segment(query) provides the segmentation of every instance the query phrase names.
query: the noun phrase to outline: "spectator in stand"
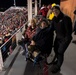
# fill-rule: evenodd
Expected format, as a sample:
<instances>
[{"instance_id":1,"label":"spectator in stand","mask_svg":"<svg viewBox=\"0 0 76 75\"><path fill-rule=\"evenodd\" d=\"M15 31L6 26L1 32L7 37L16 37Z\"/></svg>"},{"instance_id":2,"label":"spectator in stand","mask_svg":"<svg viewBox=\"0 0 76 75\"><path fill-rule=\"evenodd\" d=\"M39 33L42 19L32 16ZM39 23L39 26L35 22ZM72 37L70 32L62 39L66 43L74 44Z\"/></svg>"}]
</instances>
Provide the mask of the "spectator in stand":
<instances>
[{"instance_id":1,"label":"spectator in stand","mask_svg":"<svg viewBox=\"0 0 76 75\"><path fill-rule=\"evenodd\" d=\"M17 30L18 29L24 24L25 24L26 20L26 15L27 13L25 8L16 8L18 9L12 8L10 8L5 11L6 12L0 13L0 30L3 36L2 39L3 37L3 43L2 44L8 40L11 35L10 34L14 34ZM11 28L11 33L9 31ZM8 34L8 32L9 32L9 33Z\"/></svg>"},{"instance_id":2,"label":"spectator in stand","mask_svg":"<svg viewBox=\"0 0 76 75\"><path fill-rule=\"evenodd\" d=\"M54 14L51 9L53 7L57 4L53 3L47 13L47 19L51 22L54 17Z\"/></svg>"},{"instance_id":3,"label":"spectator in stand","mask_svg":"<svg viewBox=\"0 0 76 75\"><path fill-rule=\"evenodd\" d=\"M23 53L24 55L25 53L26 58L27 56L26 61L28 58L28 54L27 47L30 43L32 38L35 34L37 28L36 23L34 19L32 19L31 22L30 26L28 26L24 33L24 37L23 37L25 42L23 43L25 43L25 47L23 48L26 48Z\"/></svg>"},{"instance_id":4,"label":"spectator in stand","mask_svg":"<svg viewBox=\"0 0 76 75\"><path fill-rule=\"evenodd\" d=\"M43 16L45 19L48 11L48 9L46 5L45 5L43 5L39 11L39 13L38 14Z\"/></svg>"},{"instance_id":5,"label":"spectator in stand","mask_svg":"<svg viewBox=\"0 0 76 75\"><path fill-rule=\"evenodd\" d=\"M47 54L48 57L51 52L53 41L53 31L50 25L49 25L47 20L46 19L42 19L42 21L40 23L40 27L38 27L36 33L33 37L30 45L32 45L36 47L40 50L43 55Z\"/></svg>"},{"instance_id":6,"label":"spectator in stand","mask_svg":"<svg viewBox=\"0 0 76 75\"><path fill-rule=\"evenodd\" d=\"M31 22L30 26L28 26L25 32L25 34L29 40L30 41L35 33L35 32L37 28L36 24L35 19L32 19Z\"/></svg>"}]
</instances>

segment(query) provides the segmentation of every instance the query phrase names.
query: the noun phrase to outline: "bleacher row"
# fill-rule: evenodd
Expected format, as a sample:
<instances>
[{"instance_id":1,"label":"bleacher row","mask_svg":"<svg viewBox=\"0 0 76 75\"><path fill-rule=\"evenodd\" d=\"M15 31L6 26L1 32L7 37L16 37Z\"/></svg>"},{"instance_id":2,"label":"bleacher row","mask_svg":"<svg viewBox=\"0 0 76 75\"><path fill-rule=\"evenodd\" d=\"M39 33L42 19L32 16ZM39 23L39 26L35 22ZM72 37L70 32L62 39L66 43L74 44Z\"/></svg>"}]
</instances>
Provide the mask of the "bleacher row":
<instances>
[{"instance_id":1,"label":"bleacher row","mask_svg":"<svg viewBox=\"0 0 76 75\"><path fill-rule=\"evenodd\" d=\"M7 41L10 36L15 32L24 24L25 24L25 23L27 20L27 9L24 7L11 7L4 12L0 12L0 46Z\"/></svg>"}]
</instances>

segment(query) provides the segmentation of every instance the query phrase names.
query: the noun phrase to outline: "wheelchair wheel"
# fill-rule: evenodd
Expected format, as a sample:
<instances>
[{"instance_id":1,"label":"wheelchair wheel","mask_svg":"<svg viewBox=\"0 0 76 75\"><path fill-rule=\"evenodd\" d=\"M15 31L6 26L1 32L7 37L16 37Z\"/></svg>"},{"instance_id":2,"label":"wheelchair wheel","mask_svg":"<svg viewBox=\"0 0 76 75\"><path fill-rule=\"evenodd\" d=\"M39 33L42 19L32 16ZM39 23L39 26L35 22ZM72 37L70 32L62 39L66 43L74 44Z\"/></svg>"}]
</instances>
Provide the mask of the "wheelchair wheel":
<instances>
[{"instance_id":1,"label":"wheelchair wheel","mask_svg":"<svg viewBox=\"0 0 76 75\"><path fill-rule=\"evenodd\" d=\"M46 64L49 65L50 65L55 61L56 57L54 51L52 49L51 55L50 53L49 57L46 58Z\"/></svg>"}]
</instances>

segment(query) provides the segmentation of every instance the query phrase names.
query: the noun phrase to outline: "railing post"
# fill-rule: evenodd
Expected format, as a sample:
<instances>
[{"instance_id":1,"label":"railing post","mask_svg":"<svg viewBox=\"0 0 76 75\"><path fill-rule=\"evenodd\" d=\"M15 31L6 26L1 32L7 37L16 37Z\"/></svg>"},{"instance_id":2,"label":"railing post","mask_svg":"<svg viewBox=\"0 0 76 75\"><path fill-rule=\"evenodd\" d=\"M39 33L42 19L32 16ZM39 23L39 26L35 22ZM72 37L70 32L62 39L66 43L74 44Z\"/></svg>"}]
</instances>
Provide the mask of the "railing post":
<instances>
[{"instance_id":1,"label":"railing post","mask_svg":"<svg viewBox=\"0 0 76 75\"><path fill-rule=\"evenodd\" d=\"M35 17L37 14L37 0L35 0Z\"/></svg>"},{"instance_id":2,"label":"railing post","mask_svg":"<svg viewBox=\"0 0 76 75\"><path fill-rule=\"evenodd\" d=\"M4 66L3 65L3 61L2 57L1 48L0 49L0 71L2 71Z\"/></svg>"},{"instance_id":3,"label":"railing post","mask_svg":"<svg viewBox=\"0 0 76 75\"><path fill-rule=\"evenodd\" d=\"M25 30L25 25L22 26L24 27L22 27L17 31L16 36L16 42L18 46L18 40L21 40L22 36L22 34Z\"/></svg>"},{"instance_id":4,"label":"railing post","mask_svg":"<svg viewBox=\"0 0 76 75\"><path fill-rule=\"evenodd\" d=\"M18 40L22 40L21 39L22 34L21 33L19 29L16 34L16 42L18 46Z\"/></svg>"},{"instance_id":5,"label":"railing post","mask_svg":"<svg viewBox=\"0 0 76 75\"><path fill-rule=\"evenodd\" d=\"M41 6L41 0L39 0L39 9Z\"/></svg>"},{"instance_id":6,"label":"railing post","mask_svg":"<svg viewBox=\"0 0 76 75\"><path fill-rule=\"evenodd\" d=\"M27 5L28 9L28 20L29 22L32 18L32 0L27 0L27 3L28 7Z\"/></svg>"}]
</instances>

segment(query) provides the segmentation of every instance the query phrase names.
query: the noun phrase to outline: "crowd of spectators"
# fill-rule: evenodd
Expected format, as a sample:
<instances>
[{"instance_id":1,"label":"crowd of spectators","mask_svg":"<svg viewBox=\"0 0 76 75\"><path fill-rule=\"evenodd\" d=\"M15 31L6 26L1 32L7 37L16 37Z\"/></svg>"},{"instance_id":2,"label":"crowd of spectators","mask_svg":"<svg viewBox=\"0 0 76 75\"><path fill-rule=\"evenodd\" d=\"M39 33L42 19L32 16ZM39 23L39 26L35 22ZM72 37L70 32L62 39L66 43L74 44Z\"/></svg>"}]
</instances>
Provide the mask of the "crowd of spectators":
<instances>
[{"instance_id":1,"label":"crowd of spectators","mask_svg":"<svg viewBox=\"0 0 76 75\"><path fill-rule=\"evenodd\" d=\"M23 25L24 25L27 20L27 9L24 7L11 7L4 12L0 12L0 46L5 42L7 41L9 37Z\"/></svg>"}]
</instances>

